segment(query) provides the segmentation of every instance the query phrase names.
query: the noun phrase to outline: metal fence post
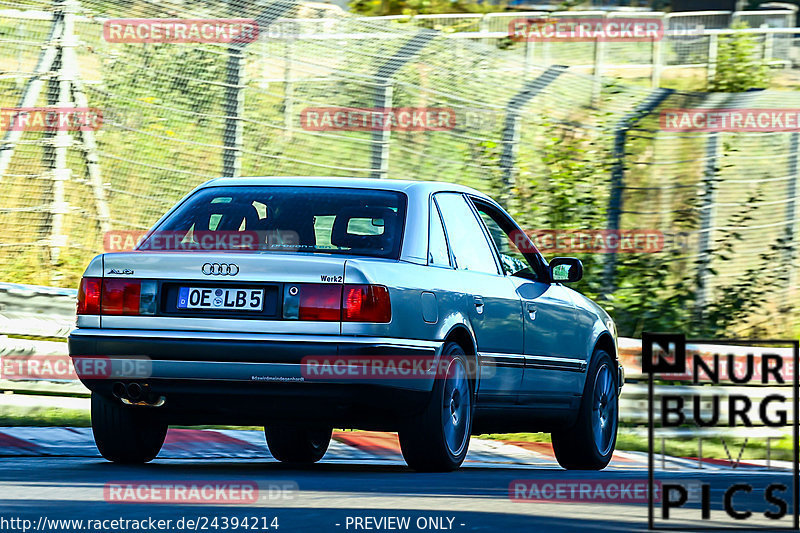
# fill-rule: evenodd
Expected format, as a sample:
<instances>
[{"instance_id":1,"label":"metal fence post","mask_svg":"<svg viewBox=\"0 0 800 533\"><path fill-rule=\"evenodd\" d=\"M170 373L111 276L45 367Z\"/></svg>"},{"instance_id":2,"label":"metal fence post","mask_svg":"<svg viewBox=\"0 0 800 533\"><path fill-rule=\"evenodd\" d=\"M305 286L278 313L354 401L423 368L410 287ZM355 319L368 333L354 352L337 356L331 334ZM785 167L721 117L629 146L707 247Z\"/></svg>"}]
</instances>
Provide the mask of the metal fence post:
<instances>
[{"instance_id":1,"label":"metal fence post","mask_svg":"<svg viewBox=\"0 0 800 533\"><path fill-rule=\"evenodd\" d=\"M22 95L19 100L17 107L24 108L35 106L40 96L46 80L52 70L60 49L57 45L63 33L64 27L62 14L56 9L53 18L53 23L46 41L38 60L32 76L28 80ZM0 143L0 183L8 168L15 149L23 134L23 128L7 128ZM57 7L61 2L57 0Z\"/></svg>"},{"instance_id":2,"label":"metal fence post","mask_svg":"<svg viewBox=\"0 0 800 533\"><path fill-rule=\"evenodd\" d=\"M293 42L288 38L285 42L285 60L284 67L285 71L284 78L284 125L286 133L289 134L292 128L293 104L294 87L292 78L293 74L292 66L293 54Z\"/></svg>"},{"instance_id":3,"label":"metal fence post","mask_svg":"<svg viewBox=\"0 0 800 533\"><path fill-rule=\"evenodd\" d=\"M800 155L798 152L800 149L800 133L795 132L790 134L789 159L789 181L787 185L787 196L788 200L786 208L786 236L787 240L786 259L787 278L786 283L787 289L793 288L794 284L796 269L796 249L797 233L798 229L797 224L797 211L798 175L800 172Z\"/></svg>"},{"instance_id":4,"label":"metal fence post","mask_svg":"<svg viewBox=\"0 0 800 533\"><path fill-rule=\"evenodd\" d=\"M772 60L773 56L774 44L774 33L764 32L764 39L762 57L765 62L768 63ZM770 28L766 23L759 26L762 28Z\"/></svg>"},{"instance_id":5,"label":"metal fence post","mask_svg":"<svg viewBox=\"0 0 800 533\"><path fill-rule=\"evenodd\" d=\"M225 93L223 107L225 118L223 133L223 151L222 155L223 163L222 175L226 177L237 177L241 175L243 140L244 92L246 84L245 76L244 51L249 43L243 41L229 45L225 81ZM266 32L270 25L292 8L296 6L296 0L281 0L271 4L256 20L259 30L259 34ZM229 0L231 10L236 14L236 0Z\"/></svg>"},{"instance_id":6,"label":"metal fence post","mask_svg":"<svg viewBox=\"0 0 800 533\"><path fill-rule=\"evenodd\" d=\"M89 181L94 197L97 214L97 227L104 234L111 230L111 215L106 192L102 177L99 152L94 130L87 128L80 131ZM89 105L84 86L79 76L78 64L73 47L63 49L63 59L65 67L76 73L72 87L72 97L77 107L88 109Z\"/></svg>"},{"instance_id":7,"label":"metal fence post","mask_svg":"<svg viewBox=\"0 0 800 533\"><path fill-rule=\"evenodd\" d=\"M638 105L635 109L620 120L615 129L615 136L612 155L614 163L611 173L610 190L607 213L607 229L612 232L619 231L623 204L623 192L625 185L625 168L626 144L628 131L633 128L675 92L674 90L660 88L651 92L645 100ZM604 283L603 296L609 296L616 288L616 269L617 261L616 252L607 254L604 269Z\"/></svg>"},{"instance_id":8,"label":"metal fence post","mask_svg":"<svg viewBox=\"0 0 800 533\"><path fill-rule=\"evenodd\" d=\"M535 56L535 42L531 39L527 39L525 43L524 75L527 76L531 71L534 64Z\"/></svg>"},{"instance_id":9,"label":"metal fence post","mask_svg":"<svg viewBox=\"0 0 800 533\"><path fill-rule=\"evenodd\" d=\"M592 106L598 106L602 97L603 71L603 67L605 56L605 41L598 36L595 40L594 51L594 59L592 99ZM603 14L603 20L607 18L607 14Z\"/></svg>"},{"instance_id":10,"label":"metal fence post","mask_svg":"<svg viewBox=\"0 0 800 533\"><path fill-rule=\"evenodd\" d=\"M26 24L24 19L21 19L18 25L17 63L16 72L23 73L23 58L25 51L25 46L24 42L27 40L26 35ZM19 75L15 77L15 84L18 89L24 86L24 80L23 76Z\"/></svg>"},{"instance_id":11,"label":"metal fence post","mask_svg":"<svg viewBox=\"0 0 800 533\"><path fill-rule=\"evenodd\" d=\"M242 120L244 112L244 84L243 80L244 74L243 45L238 43L230 46L226 69L225 92L223 107L225 118L225 123L223 133L223 165L222 176L227 177L239 177L241 173L241 156L243 145L243 124Z\"/></svg>"},{"instance_id":12,"label":"metal fence post","mask_svg":"<svg viewBox=\"0 0 800 533\"><path fill-rule=\"evenodd\" d=\"M716 132L710 132L707 138L706 149L706 160L704 176L702 182L702 198L700 210L700 232L698 240L698 265L697 280L696 313L700 316L709 296L708 284L711 273L710 265L713 248L713 230L715 219L715 207L717 184L718 161L721 145L721 134Z\"/></svg>"},{"instance_id":13,"label":"metal fence post","mask_svg":"<svg viewBox=\"0 0 800 533\"><path fill-rule=\"evenodd\" d=\"M480 18L479 23L479 32L483 33L489 31L489 26L487 18L487 14L483 14Z\"/></svg>"},{"instance_id":14,"label":"metal fence post","mask_svg":"<svg viewBox=\"0 0 800 533\"><path fill-rule=\"evenodd\" d=\"M392 107L393 91L393 79L395 75L402 67L416 56L439 32L428 29L422 29L410 39L390 58L377 69L375 76L379 84L376 90L375 101L375 107L385 111ZM373 129L372 134L371 161L371 177L380 178L388 178L389 156L391 129L385 125L380 129Z\"/></svg>"},{"instance_id":15,"label":"metal fence post","mask_svg":"<svg viewBox=\"0 0 800 533\"><path fill-rule=\"evenodd\" d=\"M718 34L711 34L709 37L709 44L707 66L707 80L710 85L716 76L716 72L718 51Z\"/></svg>"},{"instance_id":16,"label":"metal fence post","mask_svg":"<svg viewBox=\"0 0 800 533\"><path fill-rule=\"evenodd\" d=\"M388 177L389 156L391 135L390 128L385 123L382 128L373 130L372 135L371 166L372 177L383 178ZM392 107L393 95L393 87L390 81L386 80L381 85L376 88L376 94L375 103L377 109L385 112Z\"/></svg>"},{"instance_id":17,"label":"metal fence post","mask_svg":"<svg viewBox=\"0 0 800 533\"><path fill-rule=\"evenodd\" d=\"M500 203L504 206L508 205L511 187L514 177L514 171L516 156L520 135L520 111L525 105L566 71L569 67L557 65L550 67L539 76L526 82L521 90L510 99L505 108L506 114L502 137L502 150L500 162L502 173L502 191L500 197Z\"/></svg>"},{"instance_id":18,"label":"metal fence post","mask_svg":"<svg viewBox=\"0 0 800 533\"><path fill-rule=\"evenodd\" d=\"M654 37L652 45L652 60L653 64L651 82L651 86L654 90L660 86L663 69L664 57L664 46L663 39L666 38L662 36L662 38Z\"/></svg>"},{"instance_id":19,"label":"metal fence post","mask_svg":"<svg viewBox=\"0 0 800 533\"><path fill-rule=\"evenodd\" d=\"M57 266L61 250L67 245L67 236L63 233L64 217L70 211L65 192L65 182L69 181L71 173L67 163L68 150L72 143L71 134L63 127L54 132L49 132L45 135L50 146L46 146L45 157L51 179L49 212L45 222L50 252L50 259L53 266L51 281L55 284L60 282L60 273ZM58 52L53 67L56 75L50 78L48 86L47 101L48 106L60 109L62 114L65 108L74 107L71 101L71 88L76 72L71 70L64 60L64 49L75 45L74 32L74 18L75 6L73 1L65 0L56 4L61 13L63 30L58 47Z\"/></svg>"}]
</instances>

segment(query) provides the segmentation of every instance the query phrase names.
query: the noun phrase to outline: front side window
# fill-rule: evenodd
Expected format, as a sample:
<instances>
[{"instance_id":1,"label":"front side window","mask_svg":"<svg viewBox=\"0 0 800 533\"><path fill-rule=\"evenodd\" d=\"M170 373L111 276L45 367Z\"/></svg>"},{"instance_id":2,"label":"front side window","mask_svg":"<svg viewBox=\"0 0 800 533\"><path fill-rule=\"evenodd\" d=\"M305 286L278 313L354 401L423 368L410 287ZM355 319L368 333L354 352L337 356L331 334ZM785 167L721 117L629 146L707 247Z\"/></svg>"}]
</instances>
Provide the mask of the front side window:
<instances>
[{"instance_id":1,"label":"front side window","mask_svg":"<svg viewBox=\"0 0 800 533\"><path fill-rule=\"evenodd\" d=\"M201 189L169 215L137 249L144 250L182 250L271 251L342 254L394 258L399 258L406 208L406 196L400 192L349 188L273 186L223 186Z\"/></svg>"},{"instance_id":2,"label":"front side window","mask_svg":"<svg viewBox=\"0 0 800 533\"><path fill-rule=\"evenodd\" d=\"M512 221L491 205L472 200L474 205L489 232L498 254L505 275L517 275L524 274L527 278L536 276L536 270L531 265L527 257L520 251L520 246L530 253L534 253L535 248L533 244L524 232L520 231Z\"/></svg>"},{"instance_id":3,"label":"front side window","mask_svg":"<svg viewBox=\"0 0 800 533\"><path fill-rule=\"evenodd\" d=\"M455 267L460 269L494 274L498 274L497 266L494 258L494 253L479 222L470 206L462 195L457 193L439 193L434 196L441 211L451 250L456 262Z\"/></svg>"}]
</instances>

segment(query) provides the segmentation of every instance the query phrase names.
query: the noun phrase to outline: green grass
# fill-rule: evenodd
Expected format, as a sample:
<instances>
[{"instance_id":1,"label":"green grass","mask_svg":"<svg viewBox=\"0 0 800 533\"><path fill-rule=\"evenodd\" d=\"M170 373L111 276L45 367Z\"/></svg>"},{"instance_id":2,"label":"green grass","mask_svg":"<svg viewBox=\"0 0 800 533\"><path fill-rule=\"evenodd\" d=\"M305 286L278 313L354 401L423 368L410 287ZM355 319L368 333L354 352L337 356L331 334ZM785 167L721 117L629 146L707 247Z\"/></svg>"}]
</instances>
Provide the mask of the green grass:
<instances>
[{"instance_id":1,"label":"green grass","mask_svg":"<svg viewBox=\"0 0 800 533\"><path fill-rule=\"evenodd\" d=\"M485 434L479 435L478 438L484 439L505 441L526 442L532 442L547 443L551 442L550 435L549 433L527 433Z\"/></svg>"},{"instance_id":2,"label":"green grass","mask_svg":"<svg viewBox=\"0 0 800 533\"><path fill-rule=\"evenodd\" d=\"M33 407L3 407L0 411L0 426L20 426L43 427L51 426L66 427L90 427L91 423L89 411L85 410L68 409L48 407L39 408Z\"/></svg>"}]
</instances>

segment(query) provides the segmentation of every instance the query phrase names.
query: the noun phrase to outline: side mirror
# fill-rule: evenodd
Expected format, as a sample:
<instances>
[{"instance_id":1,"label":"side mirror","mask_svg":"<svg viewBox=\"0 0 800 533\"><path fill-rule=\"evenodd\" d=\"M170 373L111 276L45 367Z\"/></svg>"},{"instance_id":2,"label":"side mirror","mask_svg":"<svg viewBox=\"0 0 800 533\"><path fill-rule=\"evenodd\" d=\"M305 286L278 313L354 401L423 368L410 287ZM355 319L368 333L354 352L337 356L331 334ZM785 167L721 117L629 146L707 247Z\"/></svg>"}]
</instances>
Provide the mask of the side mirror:
<instances>
[{"instance_id":1,"label":"side mirror","mask_svg":"<svg viewBox=\"0 0 800 533\"><path fill-rule=\"evenodd\" d=\"M549 267L551 280L554 282L560 282L569 283L576 282L582 279L583 275L583 268L582 263L578 258L564 257L558 257L549 262Z\"/></svg>"}]
</instances>

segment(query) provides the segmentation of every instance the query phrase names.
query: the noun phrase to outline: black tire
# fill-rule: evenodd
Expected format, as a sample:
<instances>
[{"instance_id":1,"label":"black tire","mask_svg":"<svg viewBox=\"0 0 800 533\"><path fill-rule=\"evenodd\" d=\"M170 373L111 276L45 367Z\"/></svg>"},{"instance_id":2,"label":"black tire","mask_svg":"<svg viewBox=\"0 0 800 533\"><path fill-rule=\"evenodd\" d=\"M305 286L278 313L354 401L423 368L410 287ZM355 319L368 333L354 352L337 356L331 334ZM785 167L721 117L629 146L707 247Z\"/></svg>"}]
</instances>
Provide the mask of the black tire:
<instances>
[{"instance_id":1,"label":"black tire","mask_svg":"<svg viewBox=\"0 0 800 533\"><path fill-rule=\"evenodd\" d=\"M575 424L570 428L552 433L552 443L557 461L563 468L571 470L600 470L606 467L610 461L616 444L617 434L619 405L617 392L619 375L616 362L607 352L598 349L594 352L587 376L578 416Z\"/></svg>"},{"instance_id":2,"label":"black tire","mask_svg":"<svg viewBox=\"0 0 800 533\"><path fill-rule=\"evenodd\" d=\"M148 408L123 406L118 400L107 399L93 392L91 398L91 415L92 429L96 446L104 458L115 463L128 464L142 464L151 461L158 455L166 436L168 425L156 419Z\"/></svg>"},{"instance_id":3,"label":"black tire","mask_svg":"<svg viewBox=\"0 0 800 533\"><path fill-rule=\"evenodd\" d=\"M474 411L474 381L467 372L468 364L464 350L457 343L449 342L443 348L442 359L429 402L424 412L399 431L399 440L403 456L408 466L417 471L426 472L446 472L458 469L467 455ZM466 379L466 388L462 378L461 372Z\"/></svg>"},{"instance_id":4,"label":"black tire","mask_svg":"<svg viewBox=\"0 0 800 533\"><path fill-rule=\"evenodd\" d=\"M287 426L266 426L265 431L266 441L271 454L278 460L282 462L301 464L312 464L322 459L328 448L332 433L332 428L314 428L310 429Z\"/></svg>"}]
</instances>

